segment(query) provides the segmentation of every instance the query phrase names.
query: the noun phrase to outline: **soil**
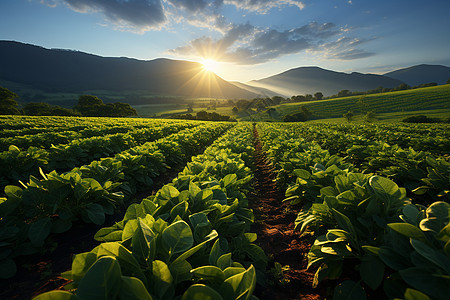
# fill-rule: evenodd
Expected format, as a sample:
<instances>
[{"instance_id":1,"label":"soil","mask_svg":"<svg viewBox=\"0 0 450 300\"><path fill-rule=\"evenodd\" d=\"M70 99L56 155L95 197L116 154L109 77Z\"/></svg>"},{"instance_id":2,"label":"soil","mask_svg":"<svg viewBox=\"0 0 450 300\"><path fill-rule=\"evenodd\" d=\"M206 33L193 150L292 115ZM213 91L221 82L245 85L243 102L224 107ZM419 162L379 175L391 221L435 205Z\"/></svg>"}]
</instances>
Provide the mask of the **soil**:
<instances>
[{"instance_id":1,"label":"soil","mask_svg":"<svg viewBox=\"0 0 450 300\"><path fill-rule=\"evenodd\" d=\"M276 275L269 271L267 283L264 287L259 286L254 294L262 300L275 300L306 299L310 300L322 298L320 290L312 288L314 273L307 270L307 254L313 241L307 236L302 238L294 229L294 223L297 213L287 202L281 202L285 198L283 192L279 189L274 181L276 174L273 168L268 162L262 149L257 131L255 127L254 132L255 160L255 192L249 198L249 205L253 210L257 221L252 228L252 232L256 232L258 237L256 243L263 249L270 260L268 270L273 269L276 262L285 267L281 277Z\"/></svg>"}]
</instances>

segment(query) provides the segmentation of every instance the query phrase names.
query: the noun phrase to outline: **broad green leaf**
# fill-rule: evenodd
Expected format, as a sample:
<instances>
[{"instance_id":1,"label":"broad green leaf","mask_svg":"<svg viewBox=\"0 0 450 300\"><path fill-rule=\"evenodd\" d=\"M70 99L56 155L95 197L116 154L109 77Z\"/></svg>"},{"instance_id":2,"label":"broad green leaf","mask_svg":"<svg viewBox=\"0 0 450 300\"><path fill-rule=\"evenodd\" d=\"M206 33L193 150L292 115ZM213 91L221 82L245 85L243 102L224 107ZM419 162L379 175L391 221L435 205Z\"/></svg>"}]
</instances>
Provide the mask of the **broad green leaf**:
<instances>
[{"instance_id":1,"label":"broad green leaf","mask_svg":"<svg viewBox=\"0 0 450 300\"><path fill-rule=\"evenodd\" d=\"M427 295L419 291L409 288L407 288L405 292L404 299L407 300L431 300Z\"/></svg>"},{"instance_id":2,"label":"broad green leaf","mask_svg":"<svg viewBox=\"0 0 450 300\"><path fill-rule=\"evenodd\" d=\"M196 299L200 300L223 300L222 296L216 291L213 289L205 285L201 284L194 284L189 287L183 295L181 299L182 300L192 300Z\"/></svg>"},{"instance_id":3,"label":"broad green leaf","mask_svg":"<svg viewBox=\"0 0 450 300\"><path fill-rule=\"evenodd\" d=\"M58 290L54 290L54 291L47 292L39 295L33 298L33 300L75 300L80 299L75 295L67 291Z\"/></svg>"},{"instance_id":4,"label":"broad green leaf","mask_svg":"<svg viewBox=\"0 0 450 300\"><path fill-rule=\"evenodd\" d=\"M120 291L119 296L120 299L135 300L151 300L153 299L146 288L142 281L137 278L133 277L122 276L122 282Z\"/></svg>"},{"instance_id":5,"label":"broad green leaf","mask_svg":"<svg viewBox=\"0 0 450 300\"><path fill-rule=\"evenodd\" d=\"M376 194L382 198L382 199L387 200L392 197L398 198L402 195L399 189L397 184L391 180L387 178L376 175L372 176L369 180L369 184L373 189Z\"/></svg>"},{"instance_id":6,"label":"broad green leaf","mask_svg":"<svg viewBox=\"0 0 450 300\"><path fill-rule=\"evenodd\" d=\"M387 225L393 230L409 238L411 238L422 241L423 242L427 242L426 236L425 235L420 229L415 226L408 223L391 223Z\"/></svg>"},{"instance_id":7,"label":"broad green leaf","mask_svg":"<svg viewBox=\"0 0 450 300\"><path fill-rule=\"evenodd\" d=\"M256 285L256 274L255 269L252 264L246 271L235 275L228 278L223 282L220 288L220 294L223 296L224 300L245 299L249 299ZM243 298L242 295L246 295Z\"/></svg>"},{"instance_id":8,"label":"broad green leaf","mask_svg":"<svg viewBox=\"0 0 450 300\"><path fill-rule=\"evenodd\" d=\"M355 282L350 280L346 280L337 286L334 290L333 296L333 300L362 300L367 299L366 293L365 292L359 283L360 282Z\"/></svg>"},{"instance_id":9,"label":"broad green leaf","mask_svg":"<svg viewBox=\"0 0 450 300\"><path fill-rule=\"evenodd\" d=\"M424 257L437 266L443 269L444 269L447 274L450 274L450 259L449 257L434 249L425 243L422 242L418 240L411 239L411 244L416 251L422 256Z\"/></svg>"},{"instance_id":10,"label":"broad green leaf","mask_svg":"<svg viewBox=\"0 0 450 300\"><path fill-rule=\"evenodd\" d=\"M85 275L89 269L95 262L97 259L97 255L91 252L87 252L85 253L77 254L74 259L72 263L72 269L70 272L70 279L76 282L79 282Z\"/></svg>"},{"instance_id":11,"label":"broad green leaf","mask_svg":"<svg viewBox=\"0 0 450 300\"><path fill-rule=\"evenodd\" d=\"M122 278L121 269L119 264L115 258L106 256L97 260L88 271L81 281L77 291L77 296L81 299L115 299L119 293L121 288Z\"/></svg>"},{"instance_id":12,"label":"broad green leaf","mask_svg":"<svg viewBox=\"0 0 450 300\"><path fill-rule=\"evenodd\" d=\"M198 251L208 242L216 238L217 238L218 234L214 229L206 238L203 242L191 248L183 253L173 261L173 264L175 264L179 262L180 261L185 260L187 259Z\"/></svg>"},{"instance_id":13,"label":"broad green leaf","mask_svg":"<svg viewBox=\"0 0 450 300\"><path fill-rule=\"evenodd\" d=\"M162 298L162 297L171 287L173 290L173 277L167 264L160 260L156 260L152 262L152 270L153 278L152 282L154 285L155 290L153 291L157 294L158 298Z\"/></svg>"},{"instance_id":14,"label":"broad green leaf","mask_svg":"<svg viewBox=\"0 0 450 300\"><path fill-rule=\"evenodd\" d=\"M217 284L221 284L225 279L225 275L223 271L219 268L215 266L204 266L191 270L191 273L196 277L203 280L206 280L212 283Z\"/></svg>"},{"instance_id":15,"label":"broad green leaf","mask_svg":"<svg viewBox=\"0 0 450 300\"><path fill-rule=\"evenodd\" d=\"M136 259L130 251L122 245L116 242L110 242L108 243L103 243L99 245L97 253L97 257L99 258L103 256L110 256L115 257L120 264L124 275L137 277L144 282L147 280L141 269L139 264Z\"/></svg>"},{"instance_id":16,"label":"broad green leaf","mask_svg":"<svg viewBox=\"0 0 450 300\"><path fill-rule=\"evenodd\" d=\"M188 224L184 221L177 221L166 228L162 233L162 237L163 245L170 251L170 255L183 252L191 248L194 242L192 232Z\"/></svg>"},{"instance_id":17,"label":"broad green leaf","mask_svg":"<svg viewBox=\"0 0 450 300\"><path fill-rule=\"evenodd\" d=\"M32 243L34 245L39 247L43 246L45 240L50 233L52 225L50 217L45 217L31 224L28 231L28 237Z\"/></svg>"},{"instance_id":18,"label":"broad green leaf","mask_svg":"<svg viewBox=\"0 0 450 300\"><path fill-rule=\"evenodd\" d=\"M86 207L86 211L89 219L95 224L97 225L101 225L104 223L105 219L105 214L102 206L93 202Z\"/></svg>"},{"instance_id":19,"label":"broad green leaf","mask_svg":"<svg viewBox=\"0 0 450 300\"><path fill-rule=\"evenodd\" d=\"M384 277L384 273L385 267L384 263L377 257L372 255L367 255L362 258L362 263L361 263L359 271L362 279L368 286L374 290L380 285Z\"/></svg>"},{"instance_id":20,"label":"broad green leaf","mask_svg":"<svg viewBox=\"0 0 450 300\"><path fill-rule=\"evenodd\" d=\"M447 299L450 292L450 276L446 275L433 274L429 272L429 268L422 268L415 267L411 268L405 269L399 271L400 274L403 280L413 288L425 293L430 296L434 297L438 299Z\"/></svg>"},{"instance_id":21,"label":"broad green leaf","mask_svg":"<svg viewBox=\"0 0 450 300\"><path fill-rule=\"evenodd\" d=\"M212 265L217 265L217 260L224 254L228 253L228 249L229 249L227 240L225 239L221 239L219 238L213 245L213 246L210 252L209 259L209 263Z\"/></svg>"},{"instance_id":22,"label":"broad green leaf","mask_svg":"<svg viewBox=\"0 0 450 300\"><path fill-rule=\"evenodd\" d=\"M232 266L232 260L231 258L232 254L230 253L226 253L219 257L216 264L220 269L224 270L227 268Z\"/></svg>"}]
</instances>

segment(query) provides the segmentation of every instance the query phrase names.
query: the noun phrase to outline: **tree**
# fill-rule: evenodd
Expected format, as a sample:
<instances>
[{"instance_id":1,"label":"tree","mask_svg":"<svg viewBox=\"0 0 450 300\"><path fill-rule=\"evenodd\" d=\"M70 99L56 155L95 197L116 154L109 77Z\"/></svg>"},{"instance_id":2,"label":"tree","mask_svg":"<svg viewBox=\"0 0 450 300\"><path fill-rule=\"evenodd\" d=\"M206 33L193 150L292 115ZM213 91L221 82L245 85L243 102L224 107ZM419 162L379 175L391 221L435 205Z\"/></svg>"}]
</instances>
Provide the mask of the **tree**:
<instances>
[{"instance_id":1,"label":"tree","mask_svg":"<svg viewBox=\"0 0 450 300\"><path fill-rule=\"evenodd\" d=\"M302 102L306 101L306 100L305 96L301 95L296 95L298 96L293 96L291 97L292 101L297 102Z\"/></svg>"},{"instance_id":2,"label":"tree","mask_svg":"<svg viewBox=\"0 0 450 300\"><path fill-rule=\"evenodd\" d=\"M446 82L446 84L450 84L450 77Z\"/></svg>"},{"instance_id":3,"label":"tree","mask_svg":"<svg viewBox=\"0 0 450 300\"><path fill-rule=\"evenodd\" d=\"M238 109L235 105L232 109L233 114L237 114L238 113Z\"/></svg>"},{"instance_id":4,"label":"tree","mask_svg":"<svg viewBox=\"0 0 450 300\"><path fill-rule=\"evenodd\" d=\"M305 100L308 101L312 101L313 100L313 96L310 94L305 94Z\"/></svg>"},{"instance_id":5,"label":"tree","mask_svg":"<svg viewBox=\"0 0 450 300\"><path fill-rule=\"evenodd\" d=\"M318 100L322 100L323 96L324 95L320 92L316 92L314 95L315 99Z\"/></svg>"},{"instance_id":6,"label":"tree","mask_svg":"<svg viewBox=\"0 0 450 300\"><path fill-rule=\"evenodd\" d=\"M352 93L348 90L341 90L340 93L339 91L337 96L340 97L344 97L352 95L350 94Z\"/></svg>"},{"instance_id":7,"label":"tree","mask_svg":"<svg viewBox=\"0 0 450 300\"><path fill-rule=\"evenodd\" d=\"M74 109L80 112L82 116L94 117L99 116L105 116L105 111L101 108L105 108L102 100L95 96L89 95L81 95L78 100L78 104L74 107Z\"/></svg>"},{"instance_id":8,"label":"tree","mask_svg":"<svg viewBox=\"0 0 450 300\"><path fill-rule=\"evenodd\" d=\"M18 104L16 100L15 99L19 96L13 92L12 92L6 88L0 87L0 114L3 115L10 115L21 114L21 112L18 108Z\"/></svg>"},{"instance_id":9,"label":"tree","mask_svg":"<svg viewBox=\"0 0 450 300\"><path fill-rule=\"evenodd\" d=\"M278 96L273 96L271 99L274 105L278 105L279 104L286 99L282 98L284 97Z\"/></svg>"},{"instance_id":10,"label":"tree","mask_svg":"<svg viewBox=\"0 0 450 300\"><path fill-rule=\"evenodd\" d=\"M351 111L347 111L349 112L343 114L343 116L348 122L352 121L354 115Z\"/></svg>"}]
</instances>

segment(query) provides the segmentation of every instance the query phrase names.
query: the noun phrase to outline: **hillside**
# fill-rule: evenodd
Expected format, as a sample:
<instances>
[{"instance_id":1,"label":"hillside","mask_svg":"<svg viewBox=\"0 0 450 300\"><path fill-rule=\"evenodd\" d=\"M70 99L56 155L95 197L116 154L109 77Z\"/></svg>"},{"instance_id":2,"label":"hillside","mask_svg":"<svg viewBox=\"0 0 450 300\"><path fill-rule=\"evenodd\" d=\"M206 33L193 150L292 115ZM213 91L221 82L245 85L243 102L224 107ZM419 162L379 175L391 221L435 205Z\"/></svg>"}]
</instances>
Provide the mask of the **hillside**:
<instances>
[{"instance_id":1,"label":"hillside","mask_svg":"<svg viewBox=\"0 0 450 300\"><path fill-rule=\"evenodd\" d=\"M380 75L369 74L365 74L354 72L350 74L328 70L317 67L301 67L286 71L282 73L259 80L255 80L247 83L252 86L265 88L289 97L301 94L313 94L317 92L321 92L326 96L336 94L340 91L346 89L352 91L365 91L376 88L380 86L392 88L403 83L399 80Z\"/></svg>"},{"instance_id":2,"label":"hillside","mask_svg":"<svg viewBox=\"0 0 450 300\"><path fill-rule=\"evenodd\" d=\"M450 118L450 84L440 86L376 94L372 94L361 96L354 96L317 101L313 101L296 103L288 103L274 106L281 120L284 116L292 113L299 112L302 106L304 106L313 112L312 119L318 119L341 118L344 113L351 111L355 114L363 114L367 112L372 111L377 114L384 113L418 111L425 115L429 111L438 110L446 118ZM258 120L270 120L272 119L267 112L262 112L243 118L245 120L249 119Z\"/></svg>"},{"instance_id":3,"label":"hillside","mask_svg":"<svg viewBox=\"0 0 450 300\"><path fill-rule=\"evenodd\" d=\"M438 84L445 84L448 79L450 79L450 67L439 65L430 65L423 64L393 71L383 75L396 79L400 80L412 86L419 85L419 84L435 82Z\"/></svg>"},{"instance_id":4,"label":"hillside","mask_svg":"<svg viewBox=\"0 0 450 300\"><path fill-rule=\"evenodd\" d=\"M201 64L193 62L164 59L145 61L127 58L119 58L103 57L76 51L53 49L48 49L18 42L0 41L0 80L29 85L45 91L75 93L82 93L93 90L120 91L131 91L142 90L153 95L196 97L238 98L251 98L257 95L240 88L224 80L213 73L205 71Z\"/></svg>"}]
</instances>

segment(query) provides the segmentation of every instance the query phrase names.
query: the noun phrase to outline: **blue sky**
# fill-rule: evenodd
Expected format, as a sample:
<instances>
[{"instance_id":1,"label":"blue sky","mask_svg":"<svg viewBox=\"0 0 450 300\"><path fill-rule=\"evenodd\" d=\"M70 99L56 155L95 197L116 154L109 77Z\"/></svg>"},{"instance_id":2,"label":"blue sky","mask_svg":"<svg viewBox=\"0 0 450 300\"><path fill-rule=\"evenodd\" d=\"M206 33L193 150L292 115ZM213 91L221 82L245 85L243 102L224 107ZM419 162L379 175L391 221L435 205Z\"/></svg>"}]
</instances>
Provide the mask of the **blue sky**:
<instances>
[{"instance_id":1,"label":"blue sky","mask_svg":"<svg viewBox=\"0 0 450 300\"><path fill-rule=\"evenodd\" d=\"M450 0L389 0L374 1L364 0L197 0L0 0L0 40L13 40L51 48L72 49L104 56L127 57L149 60L161 57L198 61L209 59L219 61L214 71L226 80L246 81L263 78L299 66L316 66L342 72L384 73L395 69L424 63L450 65Z\"/></svg>"}]
</instances>

